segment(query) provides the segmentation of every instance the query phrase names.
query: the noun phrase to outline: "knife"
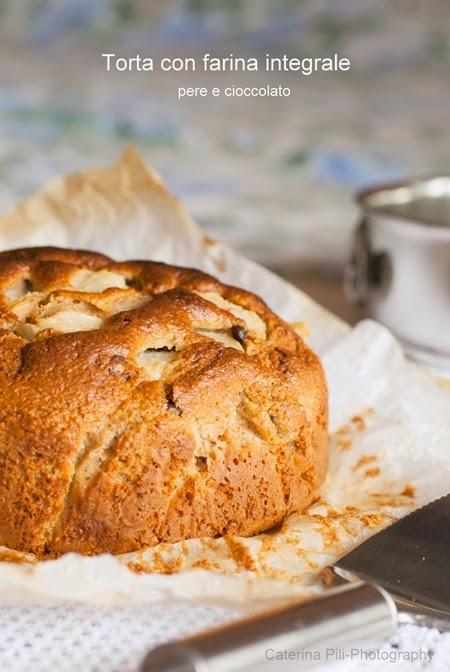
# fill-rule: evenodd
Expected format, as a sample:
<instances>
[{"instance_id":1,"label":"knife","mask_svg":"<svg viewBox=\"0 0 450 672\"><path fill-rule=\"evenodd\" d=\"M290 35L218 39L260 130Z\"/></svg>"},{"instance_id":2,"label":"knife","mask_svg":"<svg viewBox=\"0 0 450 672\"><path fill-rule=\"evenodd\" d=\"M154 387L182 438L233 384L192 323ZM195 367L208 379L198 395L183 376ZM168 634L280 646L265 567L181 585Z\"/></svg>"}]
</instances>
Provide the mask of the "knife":
<instances>
[{"instance_id":1,"label":"knife","mask_svg":"<svg viewBox=\"0 0 450 672\"><path fill-rule=\"evenodd\" d=\"M141 672L268 672L293 672L327 662L329 652L344 652L347 647L371 648L389 636L399 622L411 622L448 629L450 622L450 494L417 510L370 538L337 562L331 569L337 586L328 590L320 598L305 602L297 602L216 628L182 640L158 646L147 655L140 668Z\"/></svg>"}]
</instances>

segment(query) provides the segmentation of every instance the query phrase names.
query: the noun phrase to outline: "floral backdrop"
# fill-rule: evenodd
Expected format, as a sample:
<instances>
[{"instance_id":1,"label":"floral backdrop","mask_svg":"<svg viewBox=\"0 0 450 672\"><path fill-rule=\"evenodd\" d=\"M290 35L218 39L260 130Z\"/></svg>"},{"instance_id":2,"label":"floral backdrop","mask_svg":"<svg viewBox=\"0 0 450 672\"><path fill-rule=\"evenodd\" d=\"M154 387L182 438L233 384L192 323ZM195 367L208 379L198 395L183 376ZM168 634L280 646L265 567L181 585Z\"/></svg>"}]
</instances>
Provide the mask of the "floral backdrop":
<instances>
[{"instance_id":1,"label":"floral backdrop","mask_svg":"<svg viewBox=\"0 0 450 672\"><path fill-rule=\"evenodd\" d=\"M414 173L450 171L450 79L450 6L447 0L257 0L218 2L203 0L153 2L135 0L1 0L0 7L0 205L3 210L56 174L114 160L129 141L135 143L210 234L237 246L256 259L271 265L316 261L338 265L344 262L356 214L351 195L361 187ZM295 56L340 54L352 60L351 72L305 76L294 73L281 76L264 73L179 74L165 73L107 73L100 53L113 51L121 55L201 54L206 51L219 54L287 53ZM224 84L286 84L293 91L289 98L201 99L176 100L177 85L213 85L220 80Z\"/></svg>"}]
</instances>

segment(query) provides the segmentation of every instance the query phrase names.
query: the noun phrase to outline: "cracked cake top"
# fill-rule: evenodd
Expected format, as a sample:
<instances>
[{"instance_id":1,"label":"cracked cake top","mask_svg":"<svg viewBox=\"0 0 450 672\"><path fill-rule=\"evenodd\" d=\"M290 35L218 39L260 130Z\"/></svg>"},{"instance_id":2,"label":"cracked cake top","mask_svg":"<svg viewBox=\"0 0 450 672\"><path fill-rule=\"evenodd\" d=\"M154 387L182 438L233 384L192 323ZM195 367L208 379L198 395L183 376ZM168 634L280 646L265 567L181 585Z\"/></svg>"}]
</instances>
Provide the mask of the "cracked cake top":
<instances>
[{"instance_id":1,"label":"cracked cake top","mask_svg":"<svg viewBox=\"0 0 450 672\"><path fill-rule=\"evenodd\" d=\"M325 475L327 448L327 390L320 361L293 330L252 293L226 285L200 271L147 261L116 262L98 253L54 248L31 248L0 253L0 544L50 558L71 550L86 554L127 552L162 542L227 534L251 535L279 524L287 514L305 508L315 497Z\"/></svg>"}]
</instances>

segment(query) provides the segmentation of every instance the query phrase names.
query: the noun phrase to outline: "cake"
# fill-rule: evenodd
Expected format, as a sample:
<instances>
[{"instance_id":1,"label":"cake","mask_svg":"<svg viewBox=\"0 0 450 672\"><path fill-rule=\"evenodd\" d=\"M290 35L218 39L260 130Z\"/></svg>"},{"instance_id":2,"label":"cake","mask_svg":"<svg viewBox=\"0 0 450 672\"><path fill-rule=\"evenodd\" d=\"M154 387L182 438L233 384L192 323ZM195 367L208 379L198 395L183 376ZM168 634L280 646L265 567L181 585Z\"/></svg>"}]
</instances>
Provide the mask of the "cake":
<instances>
[{"instance_id":1,"label":"cake","mask_svg":"<svg viewBox=\"0 0 450 672\"><path fill-rule=\"evenodd\" d=\"M327 388L320 361L293 328L274 314L260 298L244 290L229 286L200 271L149 261L116 262L99 253L47 247L1 252L0 258L0 545L34 554L39 558L53 558L70 551L90 555L108 552L116 554L197 537L215 537L228 534L250 536L277 526L291 513L304 509L316 498L327 469Z\"/></svg>"}]
</instances>

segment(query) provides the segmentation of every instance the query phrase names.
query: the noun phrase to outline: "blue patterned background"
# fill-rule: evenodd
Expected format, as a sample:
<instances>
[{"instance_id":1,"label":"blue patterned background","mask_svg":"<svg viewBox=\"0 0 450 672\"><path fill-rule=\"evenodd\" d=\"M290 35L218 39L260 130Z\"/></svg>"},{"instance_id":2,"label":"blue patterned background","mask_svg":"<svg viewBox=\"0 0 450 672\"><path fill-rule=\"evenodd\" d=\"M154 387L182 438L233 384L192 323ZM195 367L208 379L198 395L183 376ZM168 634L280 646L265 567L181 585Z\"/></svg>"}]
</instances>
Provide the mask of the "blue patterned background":
<instances>
[{"instance_id":1,"label":"blue patterned background","mask_svg":"<svg viewBox=\"0 0 450 672\"><path fill-rule=\"evenodd\" d=\"M450 104L450 5L448 0L398 0L387 3L379 0L254 1L240 2L110 0L5 0L0 5L0 208L6 208L56 174L114 160L129 141L135 143L210 234L234 244L264 263L277 264L301 260L342 263L347 253L349 233L356 217L351 195L357 188L407 174L450 170L450 135L448 127ZM198 55L204 53L257 55L287 53L294 56L321 56L337 52L352 59L352 72L302 77L295 73L280 76L263 73L182 74L106 73L101 53L107 51L123 55ZM285 83L293 93L285 99L193 99L177 101L177 85L222 85L226 83L259 85Z\"/></svg>"}]
</instances>

